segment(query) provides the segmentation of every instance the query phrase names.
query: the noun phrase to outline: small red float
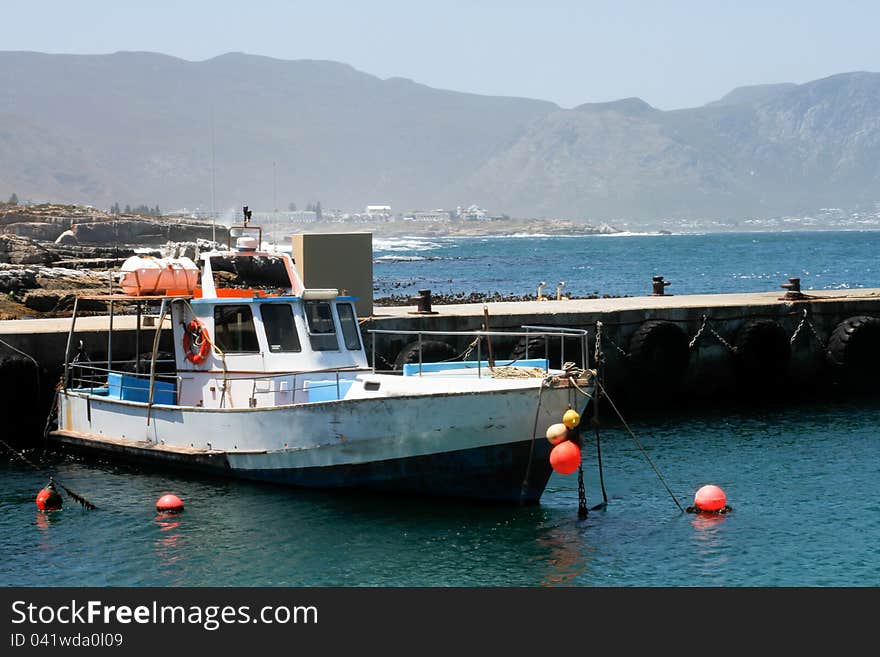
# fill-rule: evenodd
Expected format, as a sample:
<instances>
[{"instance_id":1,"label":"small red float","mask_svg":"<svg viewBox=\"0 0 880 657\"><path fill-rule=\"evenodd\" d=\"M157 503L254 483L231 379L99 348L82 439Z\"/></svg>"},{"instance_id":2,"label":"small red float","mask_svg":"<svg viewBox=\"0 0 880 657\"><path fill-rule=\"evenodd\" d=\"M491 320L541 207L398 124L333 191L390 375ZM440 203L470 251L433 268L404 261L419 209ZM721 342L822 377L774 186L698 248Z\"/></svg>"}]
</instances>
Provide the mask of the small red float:
<instances>
[{"instance_id":1,"label":"small red float","mask_svg":"<svg viewBox=\"0 0 880 657\"><path fill-rule=\"evenodd\" d=\"M561 474L570 474L576 471L581 462L581 450L574 442L567 440L556 445L551 451L549 459L551 465L555 471Z\"/></svg>"},{"instance_id":2,"label":"small red float","mask_svg":"<svg viewBox=\"0 0 880 657\"><path fill-rule=\"evenodd\" d=\"M174 513L183 511L184 507L183 502L179 497L173 494L166 494L159 498L156 504L157 510L161 512L170 512Z\"/></svg>"},{"instance_id":3,"label":"small red float","mask_svg":"<svg viewBox=\"0 0 880 657\"><path fill-rule=\"evenodd\" d=\"M36 505L38 509L42 511L57 510L61 509L63 505L63 499L55 487L54 482L51 478L49 482L44 488L40 490L36 497Z\"/></svg>"},{"instance_id":4,"label":"small red float","mask_svg":"<svg viewBox=\"0 0 880 657\"><path fill-rule=\"evenodd\" d=\"M726 506L726 495L722 489L715 485L705 485L696 492L694 499L694 504L697 511L707 511L712 512L721 511Z\"/></svg>"}]
</instances>

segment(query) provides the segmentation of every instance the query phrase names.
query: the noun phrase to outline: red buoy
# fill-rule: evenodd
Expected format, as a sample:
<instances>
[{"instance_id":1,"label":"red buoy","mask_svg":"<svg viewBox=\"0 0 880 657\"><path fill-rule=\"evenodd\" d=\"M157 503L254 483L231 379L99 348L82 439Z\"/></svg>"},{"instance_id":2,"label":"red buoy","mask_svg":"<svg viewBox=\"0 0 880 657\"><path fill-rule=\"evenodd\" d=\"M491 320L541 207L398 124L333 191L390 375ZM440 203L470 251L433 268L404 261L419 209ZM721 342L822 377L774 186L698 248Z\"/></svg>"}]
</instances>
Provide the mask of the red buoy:
<instances>
[{"instance_id":1,"label":"red buoy","mask_svg":"<svg viewBox=\"0 0 880 657\"><path fill-rule=\"evenodd\" d=\"M715 485L705 485L696 492L694 499L694 503L696 510L713 512L722 510L726 504L726 495L722 489Z\"/></svg>"},{"instance_id":2,"label":"red buoy","mask_svg":"<svg viewBox=\"0 0 880 657\"><path fill-rule=\"evenodd\" d=\"M57 510L61 509L63 505L63 499L56 489L53 481L51 478L49 482L44 488L40 490L36 497L36 505L38 509L42 511Z\"/></svg>"},{"instance_id":3,"label":"red buoy","mask_svg":"<svg viewBox=\"0 0 880 657\"><path fill-rule=\"evenodd\" d=\"M561 474L570 474L576 471L581 462L581 450L574 442L567 440L556 445L551 451L549 459L551 465L555 471Z\"/></svg>"},{"instance_id":4,"label":"red buoy","mask_svg":"<svg viewBox=\"0 0 880 657\"><path fill-rule=\"evenodd\" d=\"M177 496L173 494L166 494L159 498L156 504L157 510L161 512L181 512L184 508L183 501Z\"/></svg>"}]
</instances>

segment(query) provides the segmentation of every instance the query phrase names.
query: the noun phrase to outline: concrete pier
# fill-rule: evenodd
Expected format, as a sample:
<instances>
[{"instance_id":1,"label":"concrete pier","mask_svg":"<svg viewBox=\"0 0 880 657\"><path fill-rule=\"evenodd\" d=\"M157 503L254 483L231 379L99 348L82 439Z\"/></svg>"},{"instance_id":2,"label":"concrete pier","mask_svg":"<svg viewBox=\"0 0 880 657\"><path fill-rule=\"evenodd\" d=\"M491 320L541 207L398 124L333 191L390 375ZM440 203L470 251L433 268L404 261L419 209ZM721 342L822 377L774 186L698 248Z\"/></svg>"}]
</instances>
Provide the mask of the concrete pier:
<instances>
[{"instance_id":1,"label":"concrete pier","mask_svg":"<svg viewBox=\"0 0 880 657\"><path fill-rule=\"evenodd\" d=\"M526 324L586 329L590 332L589 365L595 367L597 326L602 323L598 352L609 391L631 402L664 402L676 395L686 400L715 399L746 393L785 395L827 388L840 378L829 364L829 340L844 320L859 316L880 317L880 289L791 292L772 292L700 295L657 295L605 299L486 303L490 330L514 330ZM421 314L413 307L375 308L373 317L362 328L451 331L480 329L484 322L484 304L432 305L433 314ZM377 335L376 351L391 362L404 346L403 340ZM506 344L496 340L495 357L522 356L522 344L517 352L516 340ZM867 344L860 357L874 363L880 361L880 341L863 339ZM564 360L581 361L574 340L564 353ZM550 343L547 355L559 366L562 353ZM467 347L461 339L452 346L457 352ZM865 335L867 327L856 327Z\"/></svg>"}]
</instances>

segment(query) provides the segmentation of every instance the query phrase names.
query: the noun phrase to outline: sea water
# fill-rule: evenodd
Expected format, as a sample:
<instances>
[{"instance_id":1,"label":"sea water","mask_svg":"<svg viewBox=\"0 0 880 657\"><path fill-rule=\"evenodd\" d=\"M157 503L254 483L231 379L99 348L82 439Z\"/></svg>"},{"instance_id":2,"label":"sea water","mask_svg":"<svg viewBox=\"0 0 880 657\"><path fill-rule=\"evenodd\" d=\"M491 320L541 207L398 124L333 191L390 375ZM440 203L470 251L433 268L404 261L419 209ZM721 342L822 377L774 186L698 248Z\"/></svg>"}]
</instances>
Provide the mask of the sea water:
<instances>
[{"instance_id":1,"label":"sea water","mask_svg":"<svg viewBox=\"0 0 880 657\"><path fill-rule=\"evenodd\" d=\"M536 295L539 283L546 283L542 294L555 298L560 281L562 295L581 297L593 295L632 296L651 294L653 276L663 276L669 283L666 294L693 294L774 291L786 292L779 287L791 277L800 277L803 290L829 290L880 286L880 231L833 231L825 232L612 235L418 238L374 239L374 296L415 295L419 289L431 289L434 294Z\"/></svg>"},{"instance_id":2,"label":"sea water","mask_svg":"<svg viewBox=\"0 0 880 657\"><path fill-rule=\"evenodd\" d=\"M608 504L578 519L577 476L553 474L539 506L505 507L403 495L370 494L358 491L314 491L175 473L56 453L25 452L38 471L6 452L0 461L0 584L24 586L678 586L880 586L880 398L866 397L758 407L738 403L715 409L627 417L632 434L611 416L603 419L599 442L590 434L583 449L587 505ZM579 293L644 294L653 274L667 274L678 292L770 291L789 276L801 276L805 290L880 286L876 257L880 233L830 233L466 239L412 240L409 251L394 243L378 244L375 272L379 281L405 281L415 289L447 282L447 292L527 293L537 275L549 283L566 279L566 290ZM87 512L67 495L62 511L39 513L33 500L49 474L99 507ZM684 512L700 485L721 485L733 511L708 517ZM156 513L155 500L169 491L184 499L185 512L169 516Z\"/></svg>"}]
</instances>

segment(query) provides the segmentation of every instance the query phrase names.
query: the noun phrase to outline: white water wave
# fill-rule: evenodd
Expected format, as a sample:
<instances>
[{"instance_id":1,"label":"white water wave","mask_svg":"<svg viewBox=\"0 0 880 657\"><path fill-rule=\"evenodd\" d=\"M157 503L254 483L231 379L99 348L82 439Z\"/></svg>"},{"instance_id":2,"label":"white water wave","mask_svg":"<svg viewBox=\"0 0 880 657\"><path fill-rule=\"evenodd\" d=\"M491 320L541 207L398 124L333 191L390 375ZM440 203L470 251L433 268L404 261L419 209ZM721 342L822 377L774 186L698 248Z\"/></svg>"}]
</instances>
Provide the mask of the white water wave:
<instances>
[{"instance_id":1,"label":"white water wave","mask_svg":"<svg viewBox=\"0 0 880 657\"><path fill-rule=\"evenodd\" d=\"M414 237L402 237L398 238L373 238L373 247L374 251L388 251L395 252L418 251L427 251L437 249L443 246L439 243L422 238Z\"/></svg>"},{"instance_id":2,"label":"white water wave","mask_svg":"<svg viewBox=\"0 0 880 657\"><path fill-rule=\"evenodd\" d=\"M375 258L375 262L411 262L431 260L435 260L440 258L425 257L421 256L393 255L383 255Z\"/></svg>"}]
</instances>

